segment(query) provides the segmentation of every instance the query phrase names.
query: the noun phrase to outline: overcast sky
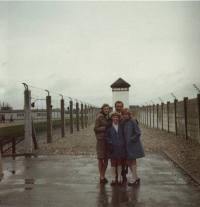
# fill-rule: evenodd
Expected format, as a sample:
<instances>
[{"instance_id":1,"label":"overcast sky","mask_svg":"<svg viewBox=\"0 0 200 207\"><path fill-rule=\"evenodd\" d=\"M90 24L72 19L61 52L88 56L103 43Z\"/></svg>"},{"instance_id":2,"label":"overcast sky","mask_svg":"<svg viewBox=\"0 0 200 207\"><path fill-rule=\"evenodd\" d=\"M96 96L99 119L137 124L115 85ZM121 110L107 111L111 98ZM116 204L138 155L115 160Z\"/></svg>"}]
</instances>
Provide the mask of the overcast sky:
<instances>
[{"instance_id":1,"label":"overcast sky","mask_svg":"<svg viewBox=\"0 0 200 207\"><path fill-rule=\"evenodd\" d=\"M80 100L100 107L104 102L112 104L112 92L110 85L120 77L130 84L130 104L141 104L145 102L193 84L200 82L200 10L200 2L172 2L138 2L134 1L124 2L90 2L55 1L37 2L4 2L0 1L0 101L7 101L15 108L23 108L23 82L31 86L44 89Z\"/></svg>"}]
</instances>

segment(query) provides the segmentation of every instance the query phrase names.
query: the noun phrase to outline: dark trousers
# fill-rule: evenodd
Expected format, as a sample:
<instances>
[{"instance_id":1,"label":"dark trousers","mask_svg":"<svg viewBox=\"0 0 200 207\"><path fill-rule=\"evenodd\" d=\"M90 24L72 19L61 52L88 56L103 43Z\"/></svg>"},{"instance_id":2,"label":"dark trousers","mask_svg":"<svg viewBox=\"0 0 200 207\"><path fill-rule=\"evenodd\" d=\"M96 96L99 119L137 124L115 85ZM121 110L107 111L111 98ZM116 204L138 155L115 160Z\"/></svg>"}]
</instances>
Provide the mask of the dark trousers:
<instances>
[{"instance_id":1,"label":"dark trousers","mask_svg":"<svg viewBox=\"0 0 200 207\"><path fill-rule=\"evenodd\" d=\"M126 159L122 159L122 169L121 176L124 177L125 177L128 172L128 166L126 164Z\"/></svg>"}]
</instances>

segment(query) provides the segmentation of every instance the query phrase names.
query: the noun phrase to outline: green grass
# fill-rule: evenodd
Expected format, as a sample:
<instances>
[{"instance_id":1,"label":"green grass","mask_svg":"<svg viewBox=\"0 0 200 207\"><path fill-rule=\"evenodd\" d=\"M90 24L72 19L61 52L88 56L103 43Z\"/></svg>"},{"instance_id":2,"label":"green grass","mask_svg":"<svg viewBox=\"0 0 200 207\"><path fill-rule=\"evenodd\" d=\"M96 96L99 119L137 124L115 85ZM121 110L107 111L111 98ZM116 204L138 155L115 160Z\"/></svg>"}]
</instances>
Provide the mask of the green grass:
<instances>
[{"instance_id":1,"label":"green grass","mask_svg":"<svg viewBox=\"0 0 200 207\"><path fill-rule=\"evenodd\" d=\"M7 142L8 141L13 137L17 138L22 137L24 137L24 126L23 124L21 125L12 126L4 127L0 128L0 140L3 140L3 142ZM42 132L46 131L47 125L47 121L43 122L34 123L36 133L41 132ZM53 120L52 123L52 127L53 129L61 127L61 120ZM68 119L65 120L65 125L68 126L69 126L70 122L70 120Z\"/></svg>"}]
</instances>

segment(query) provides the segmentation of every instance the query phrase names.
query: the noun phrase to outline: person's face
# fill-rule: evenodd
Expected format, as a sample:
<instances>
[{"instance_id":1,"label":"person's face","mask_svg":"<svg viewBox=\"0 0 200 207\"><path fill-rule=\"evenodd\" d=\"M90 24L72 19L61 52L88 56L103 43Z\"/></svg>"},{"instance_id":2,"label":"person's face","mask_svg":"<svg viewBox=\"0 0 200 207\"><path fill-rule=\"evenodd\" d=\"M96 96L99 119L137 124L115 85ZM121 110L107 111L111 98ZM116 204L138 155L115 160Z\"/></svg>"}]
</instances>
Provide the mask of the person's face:
<instances>
[{"instance_id":1,"label":"person's face","mask_svg":"<svg viewBox=\"0 0 200 207\"><path fill-rule=\"evenodd\" d=\"M107 106L103 107L103 110L104 114L108 114L109 112L109 108L110 107Z\"/></svg>"},{"instance_id":2,"label":"person's face","mask_svg":"<svg viewBox=\"0 0 200 207\"><path fill-rule=\"evenodd\" d=\"M118 123L119 119L119 117L118 116L114 116L113 115L112 120L114 123Z\"/></svg>"},{"instance_id":3,"label":"person's face","mask_svg":"<svg viewBox=\"0 0 200 207\"><path fill-rule=\"evenodd\" d=\"M116 103L116 104L115 108L118 113L122 113L121 112L123 108L123 104L121 103Z\"/></svg>"},{"instance_id":4,"label":"person's face","mask_svg":"<svg viewBox=\"0 0 200 207\"><path fill-rule=\"evenodd\" d=\"M122 115L125 120L128 119L129 119L129 115L125 113L123 114Z\"/></svg>"}]
</instances>

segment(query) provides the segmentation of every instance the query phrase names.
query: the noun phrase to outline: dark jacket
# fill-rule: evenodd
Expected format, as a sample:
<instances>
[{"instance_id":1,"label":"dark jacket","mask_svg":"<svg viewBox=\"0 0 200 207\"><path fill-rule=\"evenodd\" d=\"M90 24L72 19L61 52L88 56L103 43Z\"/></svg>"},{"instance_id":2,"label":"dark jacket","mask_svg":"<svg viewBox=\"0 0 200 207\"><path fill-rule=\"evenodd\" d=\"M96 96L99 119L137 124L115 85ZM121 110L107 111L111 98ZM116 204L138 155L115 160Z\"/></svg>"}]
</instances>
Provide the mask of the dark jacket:
<instances>
[{"instance_id":1,"label":"dark jacket","mask_svg":"<svg viewBox=\"0 0 200 207\"><path fill-rule=\"evenodd\" d=\"M106 131L105 135L105 139L107 143L112 143L114 146L114 151L112 152L107 151L107 158L110 159L125 158L124 141L123 131L123 127L119 125L118 126L118 132L117 134L116 129L115 130L114 126L109 127Z\"/></svg>"},{"instance_id":2,"label":"dark jacket","mask_svg":"<svg viewBox=\"0 0 200 207\"><path fill-rule=\"evenodd\" d=\"M132 159L141 158L145 156L145 155L140 138L141 133L137 123L135 120L131 119L124 121L124 132L125 140L126 158L128 159Z\"/></svg>"}]
</instances>

